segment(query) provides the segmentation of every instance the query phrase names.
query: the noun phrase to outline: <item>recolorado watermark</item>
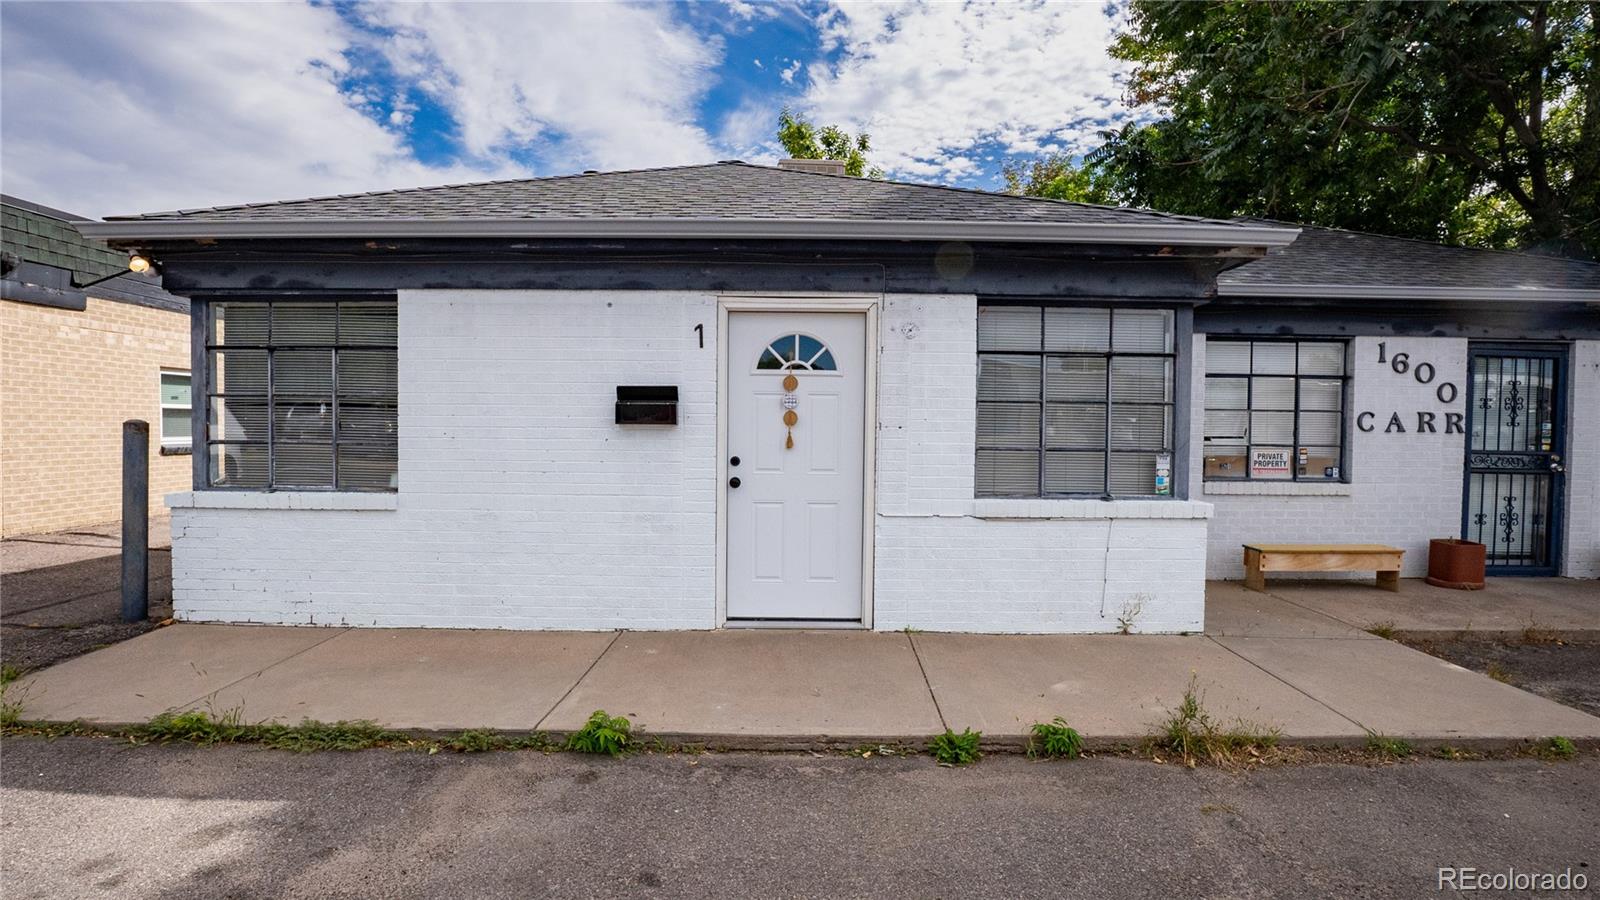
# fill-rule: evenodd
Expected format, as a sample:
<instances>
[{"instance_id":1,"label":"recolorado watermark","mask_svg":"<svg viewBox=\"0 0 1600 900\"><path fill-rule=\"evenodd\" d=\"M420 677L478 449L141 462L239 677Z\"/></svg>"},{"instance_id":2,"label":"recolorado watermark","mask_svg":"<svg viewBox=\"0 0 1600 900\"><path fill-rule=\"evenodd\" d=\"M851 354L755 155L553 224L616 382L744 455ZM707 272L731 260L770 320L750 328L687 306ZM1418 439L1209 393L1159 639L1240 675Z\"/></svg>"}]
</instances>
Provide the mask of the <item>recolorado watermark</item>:
<instances>
[{"instance_id":1,"label":"recolorado watermark","mask_svg":"<svg viewBox=\"0 0 1600 900\"><path fill-rule=\"evenodd\" d=\"M1436 890L1477 891L1588 891L1589 882L1587 873L1574 871L1569 867L1559 872L1535 872L1519 871L1513 867L1502 870L1488 870L1472 867L1439 867Z\"/></svg>"}]
</instances>

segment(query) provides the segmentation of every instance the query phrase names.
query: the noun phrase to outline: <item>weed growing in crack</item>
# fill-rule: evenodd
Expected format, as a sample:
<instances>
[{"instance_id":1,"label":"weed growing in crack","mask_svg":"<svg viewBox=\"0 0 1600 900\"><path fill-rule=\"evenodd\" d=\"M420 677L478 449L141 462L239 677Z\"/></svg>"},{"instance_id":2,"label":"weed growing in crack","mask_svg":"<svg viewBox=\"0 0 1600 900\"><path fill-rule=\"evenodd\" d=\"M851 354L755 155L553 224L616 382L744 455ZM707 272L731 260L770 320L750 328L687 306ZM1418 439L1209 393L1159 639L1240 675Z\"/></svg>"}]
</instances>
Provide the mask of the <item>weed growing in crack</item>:
<instances>
[{"instance_id":1,"label":"weed growing in crack","mask_svg":"<svg viewBox=\"0 0 1600 900\"><path fill-rule=\"evenodd\" d=\"M1537 754L1543 758L1557 760L1568 760L1576 757L1578 753L1575 743L1566 737L1552 736L1539 744L1536 749Z\"/></svg>"},{"instance_id":2,"label":"weed growing in crack","mask_svg":"<svg viewBox=\"0 0 1600 900\"><path fill-rule=\"evenodd\" d=\"M1078 759L1083 753L1083 743L1081 734L1069 726L1063 717L1057 716L1049 723L1038 722L1031 725L1031 734L1027 747L1027 756L1039 758Z\"/></svg>"},{"instance_id":3,"label":"weed growing in crack","mask_svg":"<svg viewBox=\"0 0 1600 900\"><path fill-rule=\"evenodd\" d=\"M631 749L634 739L631 734L631 722L625 717L611 717L603 710L596 710L581 728L569 735L565 744L566 749L585 753L602 754L619 757Z\"/></svg>"},{"instance_id":4,"label":"weed growing in crack","mask_svg":"<svg viewBox=\"0 0 1600 900\"><path fill-rule=\"evenodd\" d=\"M958 734L947 728L943 734L937 735L929 742L928 751L941 765L952 766L965 766L976 762L983 756L980 748L981 732L976 732L968 728Z\"/></svg>"},{"instance_id":5,"label":"weed growing in crack","mask_svg":"<svg viewBox=\"0 0 1600 900\"><path fill-rule=\"evenodd\" d=\"M1216 719L1204 708L1203 697L1198 688L1197 678L1192 677L1179 705L1170 711L1168 717L1146 741L1146 749L1154 755L1170 754L1192 768L1201 763L1227 768L1258 760L1277 746L1280 736L1278 729L1264 727L1240 720L1229 726Z\"/></svg>"},{"instance_id":6,"label":"weed growing in crack","mask_svg":"<svg viewBox=\"0 0 1600 900\"><path fill-rule=\"evenodd\" d=\"M1382 758L1396 760L1408 758L1413 755L1414 749L1410 743L1404 740L1390 737L1369 730L1366 744L1366 748L1369 752Z\"/></svg>"}]
</instances>

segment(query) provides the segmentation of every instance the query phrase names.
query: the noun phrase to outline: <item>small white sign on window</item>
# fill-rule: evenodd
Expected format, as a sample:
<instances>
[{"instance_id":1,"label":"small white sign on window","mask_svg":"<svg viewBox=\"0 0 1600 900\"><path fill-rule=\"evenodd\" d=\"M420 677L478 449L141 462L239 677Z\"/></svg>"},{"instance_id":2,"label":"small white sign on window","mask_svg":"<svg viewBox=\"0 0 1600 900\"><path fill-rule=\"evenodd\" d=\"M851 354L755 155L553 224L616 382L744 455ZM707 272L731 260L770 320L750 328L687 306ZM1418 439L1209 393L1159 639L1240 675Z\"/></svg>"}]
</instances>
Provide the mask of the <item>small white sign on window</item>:
<instances>
[{"instance_id":1,"label":"small white sign on window","mask_svg":"<svg viewBox=\"0 0 1600 900\"><path fill-rule=\"evenodd\" d=\"M1269 477L1287 475L1290 470L1289 449L1253 448L1251 452L1250 463L1250 472L1252 476L1258 477L1265 476Z\"/></svg>"}]
</instances>

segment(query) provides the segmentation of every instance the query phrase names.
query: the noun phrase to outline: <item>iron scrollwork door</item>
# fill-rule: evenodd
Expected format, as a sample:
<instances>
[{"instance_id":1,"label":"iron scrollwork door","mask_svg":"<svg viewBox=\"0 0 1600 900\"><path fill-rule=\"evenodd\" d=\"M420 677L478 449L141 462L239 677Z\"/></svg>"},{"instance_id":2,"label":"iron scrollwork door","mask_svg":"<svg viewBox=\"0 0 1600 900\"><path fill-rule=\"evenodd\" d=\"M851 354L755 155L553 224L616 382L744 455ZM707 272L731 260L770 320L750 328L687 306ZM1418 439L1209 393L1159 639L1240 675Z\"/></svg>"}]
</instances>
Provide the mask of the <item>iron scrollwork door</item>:
<instances>
[{"instance_id":1,"label":"iron scrollwork door","mask_svg":"<svg viewBox=\"0 0 1600 900\"><path fill-rule=\"evenodd\" d=\"M1498 575L1556 575L1563 475L1565 353L1561 350L1473 347L1469 358L1467 451L1464 493L1463 538L1486 544L1488 572Z\"/></svg>"}]
</instances>

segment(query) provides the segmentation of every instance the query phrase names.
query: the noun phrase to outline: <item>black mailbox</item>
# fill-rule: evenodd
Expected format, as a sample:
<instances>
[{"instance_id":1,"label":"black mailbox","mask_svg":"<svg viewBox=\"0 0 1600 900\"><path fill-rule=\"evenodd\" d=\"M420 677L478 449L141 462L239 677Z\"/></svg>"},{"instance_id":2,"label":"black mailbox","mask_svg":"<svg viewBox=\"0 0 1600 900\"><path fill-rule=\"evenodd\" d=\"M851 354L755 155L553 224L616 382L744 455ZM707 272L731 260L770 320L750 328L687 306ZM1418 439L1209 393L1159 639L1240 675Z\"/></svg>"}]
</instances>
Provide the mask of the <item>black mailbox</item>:
<instances>
[{"instance_id":1,"label":"black mailbox","mask_svg":"<svg viewBox=\"0 0 1600 900\"><path fill-rule=\"evenodd\" d=\"M675 425L677 421L678 386L618 386L615 410L615 423L621 425Z\"/></svg>"}]
</instances>

